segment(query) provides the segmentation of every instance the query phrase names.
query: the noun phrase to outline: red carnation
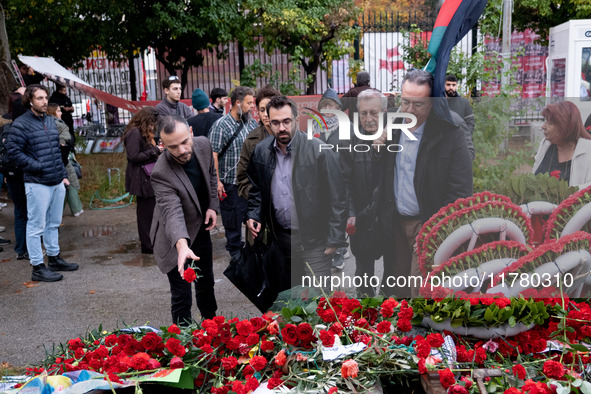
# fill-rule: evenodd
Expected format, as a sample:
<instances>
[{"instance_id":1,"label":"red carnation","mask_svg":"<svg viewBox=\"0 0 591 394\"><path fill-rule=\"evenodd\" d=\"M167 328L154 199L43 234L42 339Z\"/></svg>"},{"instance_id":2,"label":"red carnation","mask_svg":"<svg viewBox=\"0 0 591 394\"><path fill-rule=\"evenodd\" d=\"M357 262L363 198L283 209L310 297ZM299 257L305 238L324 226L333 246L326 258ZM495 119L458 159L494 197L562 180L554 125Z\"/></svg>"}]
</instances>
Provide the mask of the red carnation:
<instances>
[{"instance_id":1,"label":"red carnation","mask_svg":"<svg viewBox=\"0 0 591 394\"><path fill-rule=\"evenodd\" d=\"M548 360L544 363L543 367L543 371L546 376L550 378L558 379L562 379L565 375L565 371L564 366L560 363L552 360Z\"/></svg>"},{"instance_id":2,"label":"red carnation","mask_svg":"<svg viewBox=\"0 0 591 394\"><path fill-rule=\"evenodd\" d=\"M243 368L242 372L245 378L248 378L252 376L255 372L255 371L252 366L248 365L247 365Z\"/></svg>"},{"instance_id":3,"label":"red carnation","mask_svg":"<svg viewBox=\"0 0 591 394\"><path fill-rule=\"evenodd\" d=\"M458 384L455 384L451 386L448 391L448 394L467 394L469 393L467 389L463 386Z\"/></svg>"},{"instance_id":4,"label":"red carnation","mask_svg":"<svg viewBox=\"0 0 591 394\"><path fill-rule=\"evenodd\" d=\"M170 366L171 369L184 368L184 364L183 360L179 357L174 357L171 359Z\"/></svg>"},{"instance_id":5,"label":"red carnation","mask_svg":"<svg viewBox=\"0 0 591 394\"><path fill-rule=\"evenodd\" d=\"M377 332L382 334L387 333L391 331L392 326L391 322L386 320L379 323L376 328Z\"/></svg>"},{"instance_id":6,"label":"red carnation","mask_svg":"<svg viewBox=\"0 0 591 394\"><path fill-rule=\"evenodd\" d=\"M264 352L272 352L274 349L275 345L272 341L264 340L261 343L261 350Z\"/></svg>"},{"instance_id":7,"label":"red carnation","mask_svg":"<svg viewBox=\"0 0 591 394\"><path fill-rule=\"evenodd\" d=\"M440 379L440 383L442 384L443 388L447 390L450 387L456 383L454 375L452 371L448 368L446 368L446 369L438 371Z\"/></svg>"},{"instance_id":8,"label":"red carnation","mask_svg":"<svg viewBox=\"0 0 591 394\"><path fill-rule=\"evenodd\" d=\"M255 356L250 360L250 364L255 371L259 371L263 369L266 366L267 362L266 358L262 356Z\"/></svg>"},{"instance_id":9,"label":"red carnation","mask_svg":"<svg viewBox=\"0 0 591 394\"><path fill-rule=\"evenodd\" d=\"M550 176L556 178L556 179L560 179L560 177L561 171L559 170L555 170L550 173Z\"/></svg>"},{"instance_id":10,"label":"red carnation","mask_svg":"<svg viewBox=\"0 0 591 394\"><path fill-rule=\"evenodd\" d=\"M180 329L176 324L172 324L172 325L167 328L169 329L167 329L169 333L177 334L181 334L181 330Z\"/></svg>"},{"instance_id":11,"label":"red carnation","mask_svg":"<svg viewBox=\"0 0 591 394\"><path fill-rule=\"evenodd\" d=\"M297 327L293 324L287 324L281 331L281 333L283 340L286 344L295 345L298 339L297 332Z\"/></svg>"},{"instance_id":12,"label":"red carnation","mask_svg":"<svg viewBox=\"0 0 591 394\"><path fill-rule=\"evenodd\" d=\"M146 353L142 352L138 353L136 353L131 359L131 367L136 370L139 371L147 369L148 365L148 361L150 360L150 356Z\"/></svg>"},{"instance_id":13,"label":"red carnation","mask_svg":"<svg viewBox=\"0 0 591 394\"><path fill-rule=\"evenodd\" d=\"M406 319L398 319L397 324L397 329L402 332L408 332L412 329L412 325L410 320Z\"/></svg>"},{"instance_id":14,"label":"red carnation","mask_svg":"<svg viewBox=\"0 0 591 394\"><path fill-rule=\"evenodd\" d=\"M520 364L519 364L512 366L512 371L513 375L517 377L519 379L524 380L526 376L526 371L524 367Z\"/></svg>"},{"instance_id":15,"label":"red carnation","mask_svg":"<svg viewBox=\"0 0 591 394\"><path fill-rule=\"evenodd\" d=\"M346 233L349 235L355 235L356 233L356 226L349 224L346 228Z\"/></svg>"},{"instance_id":16,"label":"red carnation","mask_svg":"<svg viewBox=\"0 0 591 394\"><path fill-rule=\"evenodd\" d=\"M427 364L426 363L425 359L420 359L418 363L418 370L420 374L427 374L428 372L428 371L425 364Z\"/></svg>"},{"instance_id":17,"label":"red carnation","mask_svg":"<svg viewBox=\"0 0 591 394\"><path fill-rule=\"evenodd\" d=\"M338 389L337 387L333 387L329 389L328 394L336 394L338 393Z\"/></svg>"},{"instance_id":18,"label":"red carnation","mask_svg":"<svg viewBox=\"0 0 591 394\"><path fill-rule=\"evenodd\" d=\"M271 378L268 380L267 387L270 391L271 390L282 385L284 383L282 379L278 378Z\"/></svg>"},{"instance_id":19,"label":"red carnation","mask_svg":"<svg viewBox=\"0 0 591 394\"><path fill-rule=\"evenodd\" d=\"M238 365L238 361L235 357L231 356L227 357L225 357L221 359L222 366L225 371L230 371L234 369Z\"/></svg>"},{"instance_id":20,"label":"red carnation","mask_svg":"<svg viewBox=\"0 0 591 394\"><path fill-rule=\"evenodd\" d=\"M320 339L324 347L332 347L334 344L335 339L334 338L334 334L331 333L325 330L321 330L320 333Z\"/></svg>"},{"instance_id":21,"label":"red carnation","mask_svg":"<svg viewBox=\"0 0 591 394\"><path fill-rule=\"evenodd\" d=\"M249 335L248 336L245 341L245 343L249 346L253 346L257 344L259 342L260 338L258 334L253 333Z\"/></svg>"},{"instance_id":22,"label":"red carnation","mask_svg":"<svg viewBox=\"0 0 591 394\"><path fill-rule=\"evenodd\" d=\"M238 322L236 325L236 330L238 334L243 336L246 337L252 333L254 329L252 324L249 320L245 320Z\"/></svg>"},{"instance_id":23,"label":"red carnation","mask_svg":"<svg viewBox=\"0 0 591 394\"><path fill-rule=\"evenodd\" d=\"M105 344L107 347L111 347L117 344L117 337L115 334L111 334L106 337L105 338Z\"/></svg>"},{"instance_id":24,"label":"red carnation","mask_svg":"<svg viewBox=\"0 0 591 394\"><path fill-rule=\"evenodd\" d=\"M184 280L190 283L191 283L196 280L196 275L195 271L192 268L188 267L184 272L183 276Z\"/></svg>"},{"instance_id":25,"label":"red carnation","mask_svg":"<svg viewBox=\"0 0 591 394\"><path fill-rule=\"evenodd\" d=\"M429 356L431 351L431 346L428 341L424 340L418 340L415 345L415 349L417 357L421 358L425 358Z\"/></svg>"},{"instance_id":26,"label":"red carnation","mask_svg":"<svg viewBox=\"0 0 591 394\"><path fill-rule=\"evenodd\" d=\"M433 333L428 335L427 335L426 339L433 348L437 348L441 347L444 343L444 339L440 333Z\"/></svg>"},{"instance_id":27,"label":"red carnation","mask_svg":"<svg viewBox=\"0 0 591 394\"><path fill-rule=\"evenodd\" d=\"M185 347L181 345L181 341L175 338L169 338L166 343L166 348L169 352L175 356L182 357L185 355L186 351Z\"/></svg>"}]
</instances>

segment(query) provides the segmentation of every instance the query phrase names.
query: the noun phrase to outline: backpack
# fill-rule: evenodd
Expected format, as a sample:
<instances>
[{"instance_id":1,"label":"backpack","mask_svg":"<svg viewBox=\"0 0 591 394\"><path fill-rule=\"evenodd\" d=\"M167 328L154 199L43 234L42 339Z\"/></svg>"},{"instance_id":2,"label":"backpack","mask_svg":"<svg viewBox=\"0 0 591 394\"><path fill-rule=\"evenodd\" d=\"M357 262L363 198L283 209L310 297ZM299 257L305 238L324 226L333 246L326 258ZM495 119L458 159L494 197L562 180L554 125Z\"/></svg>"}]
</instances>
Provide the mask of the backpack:
<instances>
[{"instance_id":1,"label":"backpack","mask_svg":"<svg viewBox=\"0 0 591 394\"><path fill-rule=\"evenodd\" d=\"M0 127L0 172L6 176L13 176L22 175L22 171L17 167L11 163L6 145L6 140L10 131L11 127L11 122Z\"/></svg>"}]
</instances>

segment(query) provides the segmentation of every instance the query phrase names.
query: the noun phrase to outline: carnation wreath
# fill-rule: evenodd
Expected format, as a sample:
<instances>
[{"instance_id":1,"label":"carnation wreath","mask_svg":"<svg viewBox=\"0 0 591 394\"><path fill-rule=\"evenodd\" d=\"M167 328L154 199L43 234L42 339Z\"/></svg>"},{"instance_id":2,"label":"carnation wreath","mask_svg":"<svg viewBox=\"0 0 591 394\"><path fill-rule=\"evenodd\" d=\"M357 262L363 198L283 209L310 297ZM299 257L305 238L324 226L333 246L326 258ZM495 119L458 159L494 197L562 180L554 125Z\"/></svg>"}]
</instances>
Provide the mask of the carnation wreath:
<instances>
[{"instance_id":1,"label":"carnation wreath","mask_svg":"<svg viewBox=\"0 0 591 394\"><path fill-rule=\"evenodd\" d=\"M450 214L443 210L439 214L448 216L432 219L424 225L417 238L417 250L420 268L424 276L431 271L436 260L445 261L451 257L449 246L453 247L455 253L473 249L477 241L481 244L493 241L481 236L491 232L489 229L494 228L492 231L500 232L501 241L506 235L505 230L514 235L517 240L525 244L531 244L531 236L533 232L530 220L520 207L508 201L501 196L489 194L493 199L463 208ZM457 231L464 233L461 237L467 235L470 240L468 246L464 241L457 248L458 240L448 240L448 238ZM452 245L446 245L445 252L440 247L446 242ZM481 224L485 231L477 230ZM491 223L491 219L496 221Z\"/></svg>"},{"instance_id":2,"label":"carnation wreath","mask_svg":"<svg viewBox=\"0 0 591 394\"><path fill-rule=\"evenodd\" d=\"M429 219L423 226L416 239L418 249L422 250L426 235L431 231L431 229L447 216L457 211L482 203L493 201L499 201L512 202L509 198L503 195L496 194L486 191L485 192L477 193L470 197L465 198L461 198L450 204L442 208Z\"/></svg>"},{"instance_id":3,"label":"carnation wreath","mask_svg":"<svg viewBox=\"0 0 591 394\"><path fill-rule=\"evenodd\" d=\"M508 265L526 255L532 250L529 246L513 241L495 241L483 245L473 250L464 252L459 255L455 256L446 262L433 268L433 271L428 275L431 277L429 281L424 282L420 293L425 297L430 297L435 296L434 289L441 287L451 287L449 286L434 286L435 283L445 284L445 277L449 278L449 283L453 285L455 276L463 279L459 282L465 286L453 286L452 289L465 291L469 286L473 291L479 291L481 287L487 283L486 279L491 275L495 275ZM476 286L470 286L473 277L477 277ZM448 291L443 293L447 295Z\"/></svg>"},{"instance_id":4,"label":"carnation wreath","mask_svg":"<svg viewBox=\"0 0 591 394\"><path fill-rule=\"evenodd\" d=\"M591 267L591 234L579 231L572 234L564 236L556 240L550 240L508 266L492 279L489 288L488 293L500 292L508 296L526 295L531 296L532 292L523 293L524 290L541 287L542 294L549 294L554 290L559 292L560 283L564 285L565 294L577 297L581 287L589 275Z\"/></svg>"},{"instance_id":5,"label":"carnation wreath","mask_svg":"<svg viewBox=\"0 0 591 394\"><path fill-rule=\"evenodd\" d=\"M583 229L586 224L591 218L591 186L590 186L575 193L560 203L557 208L553 211L545 225L545 240L557 239L564 235ZM578 218L573 220L576 216Z\"/></svg>"}]
</instances>

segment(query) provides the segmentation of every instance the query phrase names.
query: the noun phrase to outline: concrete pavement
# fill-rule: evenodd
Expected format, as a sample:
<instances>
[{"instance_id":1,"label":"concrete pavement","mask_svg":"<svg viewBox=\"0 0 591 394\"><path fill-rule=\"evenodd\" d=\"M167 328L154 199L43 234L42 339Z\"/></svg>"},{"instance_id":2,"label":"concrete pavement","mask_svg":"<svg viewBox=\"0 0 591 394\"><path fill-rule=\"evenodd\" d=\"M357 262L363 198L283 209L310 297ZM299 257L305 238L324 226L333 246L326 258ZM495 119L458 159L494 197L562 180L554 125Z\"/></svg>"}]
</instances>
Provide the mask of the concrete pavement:
<instances>
[{"instance_id":1,"label":"concrete pavement","mask_svg":"<svg viewBox=\"0 0 591 394\"><path fill-rule=\"evenodd\" d=\"M166 277L156 266L152 255L141 255L136 224L135 205L112 210L87 210L79 217L71 217L68 207L60 231L61 256L68 261L78 263L81 268L75 272L63 272L64 280L52 283L31 282L31 270L28 260L17 261L12 245L5 246L0 255L0 363L5 362L18 366L41 363L45 356L44 346L51 350L53 344L64 343L68 340L86 334L102 325L103 330L111 331L126 325L149 325L157 327L171 324L169 284ZM212 235L214 250L214 267L218 313L228 317L236 316L241 318L261 315L259 311L222 275L230 258L224 248L225 240L222 233ZM0 213L0 224L8 228L1 236L14 241L14 219L11 202ZM193 316L199 318L198 312L194 301Z\"/></svg>"}]
</instances>

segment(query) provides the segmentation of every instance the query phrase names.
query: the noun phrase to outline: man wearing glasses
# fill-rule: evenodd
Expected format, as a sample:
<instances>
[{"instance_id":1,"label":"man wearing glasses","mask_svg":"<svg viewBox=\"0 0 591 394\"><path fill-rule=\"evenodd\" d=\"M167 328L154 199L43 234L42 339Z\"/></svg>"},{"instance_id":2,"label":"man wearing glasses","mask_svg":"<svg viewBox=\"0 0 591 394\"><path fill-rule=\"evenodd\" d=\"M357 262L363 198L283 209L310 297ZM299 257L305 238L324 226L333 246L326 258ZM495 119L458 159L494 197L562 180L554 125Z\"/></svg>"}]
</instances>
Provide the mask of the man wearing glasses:
<instances>
[{"instance_id":1,"label":"man wearing glasses","mask_svg":"<svg viewBox=\"0 0 591 394\"><path fill-rule=\"evenodd\" d=\"M472 195L473 180L472 175L472 161L466 143L464 130L466 126L460 116L451 112L453 123L439 113L432 98L433 76L428 72L421 70L412 70L407 73L403 80L400 112L414 115L417 121L415 126L408 129L414 138L398 130L394 131L391 142L400 144L404 149L398 153L378 153L382 168L378 206L378 217L383 236L384 254L384 278L390 276L397 277L420 276L415 240L424 222L444 206L458 199ZM405 296L418 296L418 288L412 283L407 288L383 288L388 295ZM385 133L375 141L376 145L387 143Z\"/></svg>"},{"instance_id":2,"label":"man wearing glasses","mask_svg":"<svg viewBox=\"0 0 591 394\"><path fill-rule=\"evenodd\" d=\"M345 246L345 228L346 218L344 186L336 153L331 150L320 150L321 141L317 139L307 139L307 135L297 130L297 108L295 103L284 96L275 96L266 104L273 138L269 137L257 144L248 165L247 174L252 184L248 201L247 227L255 238L262 235L262 231L266 228L288 262L287 269L291 271L291 285L303 285L303 275L313 275L320 280L311 283L321 283L331 277L331 256L337 248Z\"/></svg>"},{"instance_id":3,"label":"man wearing glasses","mask_svg":"<svg viewBox=\"0 0 591 394\"><path fill-rule=\"evenodd\" d=\"M181 98L182 93L181 84L177 76L170 76L168 79L164 80L162 84L165 96L161 102L157 104L155 108L160 117L169 116L179 116L188 119L194 116L194 115L190 108L185 104L179 101Z\"/></svg>"}]
</instances>

